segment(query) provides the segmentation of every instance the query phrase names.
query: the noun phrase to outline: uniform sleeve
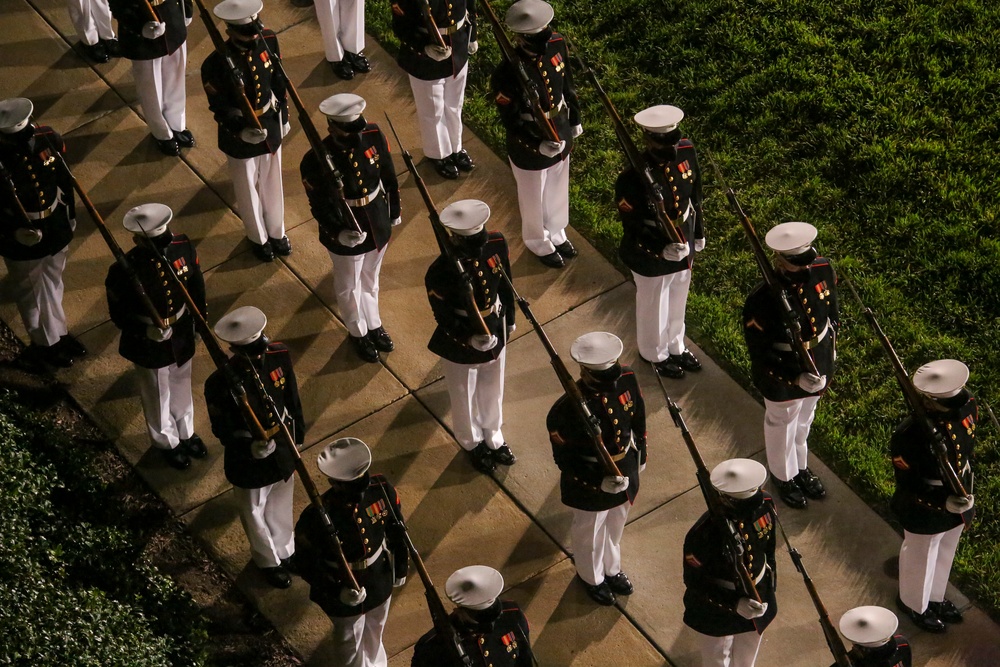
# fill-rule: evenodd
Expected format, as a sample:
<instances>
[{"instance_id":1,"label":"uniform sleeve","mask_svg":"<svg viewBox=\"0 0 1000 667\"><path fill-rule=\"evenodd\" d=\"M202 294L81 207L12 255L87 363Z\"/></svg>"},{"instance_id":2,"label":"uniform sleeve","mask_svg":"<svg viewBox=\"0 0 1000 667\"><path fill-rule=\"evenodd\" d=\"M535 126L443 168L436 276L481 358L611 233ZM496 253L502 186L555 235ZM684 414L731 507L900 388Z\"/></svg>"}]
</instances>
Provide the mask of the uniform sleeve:
<instances>
[{"instance_id":1,"label":"uniform sleeve","mask_svg":"<svg viewBox=\"0 0 1000 667\"><path fill-rule=\"evenodd\" d=\"M519 617L517 623L518 631L524 642L524 644L518 658L517 667L534 667L533 653L530 644L530 627L527 619L523 612L519 610Z\"/></svg>"},{"instance_id":2,"label":"uniform sleeve","mask_svg":"<svg viewBox=\"0 0 1000 667\"><path fill-rule=\"evenodd\" d=\"M773 311L773 298L767 287L758 287L751 294L744 305L743 316L743 332L751 362L760 367L762 373L768 372L778 380L791 384L795 382L801 371L794 354L781 355L773 348L774 342L783 340L783 333L776 330L780 325L778 317Z\"/></svg>"},{"instance_id":3,"label":"uniform sleeve","mask_svg":"<svg viewBox=\"0 0 1000 667\"><path fill-rule=\"evenodd\" d=\"M385 134L380 131L378 135L378 143L377 148L382 156L380 163L380 177L384 188L388 196L390 221L401 216L401 206L399 185L388 139Z\"/></svg>"},{"instance_id":4,"label":"uniform sleeve","mask_svg":"<svg viewBox=\"0 0 1000 667\"><path fill-rule=\"evenodd\" d=\"M274 67L274 71L271 82L272 92L279 105L281 112L281 120L283 124L289 122L288 82L284 74L284 68L283 64L279 67ZM279 62L281 53L277 35L271 31L267 31L266 43L271 49Z\"/></svg>"},{"instance_id":5,"label":"uniform sleeve","mask_svg":"<svg viewBox=\"0 0 1000 667\"><path fill-rule=\"evenodd\" d=\"M911 416L894 431L890 443L890 448L896 487L896 496L899 501L920 506L926 509L945 511L945 503L950 492L946 486L933 486L926 484L923 480L928 475L926 471L933 456L930 444L915 422L915 418Z\"/></svg>"},{"instance_id":6,"label":"uniform sleeve","mask_svg":"<svg viewBox=\"0 0 1000 667\"><path fill-rule=\"evenodd\" d=\"M478 40L478 13L477 0L467 0L467 6L468 20L470 23L470 42L474 42Z\"/></svg>"},{"instance_id":7,"label":"uniform sleeve","mask_svg":"<svg viewBox=\"0 0 1000 667\"><path fill-rule=\"evenodd\" d=\"M315 541L321 528L317 510L311 503L303 511L295 525L294 531L295 543L295 552L294 556L296 572L311 586L318 585L322 573L320 562L322 557L320 547Z\"/></svg>"},{"instance_id":8,"label":"uniform sleeve","mask_svg":"<svg viewBox=\"0 0 1000 667\"><path fill-rule=\"evenodd\" d=\"M591 442L587 440L584 428L578 423L579 417L571 404L572 398L565 395L551 408L546 421L554 461L561 472L571 475L593 486L599 486L605 474L596 463L581 459L581 452L589 452L586 456L596 456Z\"/></svg>"},{"instance_id":9,"label":"uniform sleeve","mask_svg":"<svg viewBox=\"0 0 1000 667\"><path fill-rule=\"evenodd\" d=\"M146 327L136 317L136 299L130 297L134 287L117 261L110 268L105 283L109 314L112 321L120 331L135 330Z\"/></svg>"},{"instance_id":10,"label":"uniform sleeve","mask_svg":"<svg viewBox=\"0 0 1000 667\"><path fill-rule=\"evenodd\" d=\"M831 262L829 266L831 277L829 284L833 287L830 289L829 304L829 317L835 332L838 332L840 327L839 302L839 278Z\"/></svg>"},{"instance_id":11,"label":"uniform sleeve","mask_svg":"<svg viewBox=\"0 0 1000 667\"><path fill-rule=\"evenodd\" d=\"M655 218L639 173L630 168L620 174L615 184L615 201L623 229L652 254L659 254L669 241L658 227L647 225L645 221Z\"/></svg>"},{"instance_id":12,"label":"uniform sleeve","mask_svg":"<svg viewBox=\"0 0 1000 667\"><path fill-rule=\"evenodd\" d=\"M394 505L394 516L391 512L387 518L386 534L388 545L393 555L394 571L394 579L400 579L407 575L409 567L409 551L407 546L404 527L395 523L393 516L398 517L400 521L405 522L400 498L396 489L388 481L383 481L383 488L389 501Z\"/></svg>"},{"instance_id":13,"label":"uniform sleeve","mask_svg":"<svg viewBox=\"0 0 1000 667\"><path fill-rule=\"evenodd\" d=\"M205 282L197 252L191 243L192 267L191 272L186 284L186 288L197 306L203 318L207 321L208 317L208 311Z\"/></svg>"},{"instance_id":14,"label":"uniform sleeve","mask_svg":"<svg viewBox=\"0 0 1000 667\"><path fill-rule=\"evenodd\" d=\"M737 591L721 588L712 581L713 577L710 573L715 559L721 556L715 552L724 548L722 542L723 536L719 535L706 512L685 537L683 552L683 579L686 589L685 600L711 608L733 611L739 598Z\"/></svg>"},{"instance_id":15,"label":"uniform sleeve","mask_svg":"<svg viewBox=\"0 0 1000 667\"><path fill-rule=\"evenodd\" d=\"M239 132L244 125L241 107L234 100L235 95L232 90L232 85L225 71L226 66L220 53L213 51L206 59L203 64L201 70L202 83L207 97L209 109L213 114L215 121L219 124L234 132Z\"/></svg>"},{"instance_id":16,"label":"uniform sleeve","mask_svg":"<svg viewBox=\"0 0 1000 667\"><path fill-rule=\"evenodd\" d=\"M641 388L638 384L636 376L632 375L635 382L635 389L636 397L631 423L632 430L640 455L640 464L645 464L647 459L647 435L646 416L644 399Z\"/></svg>"},{"instance_id":17,"label":"uniform sleeve","mask_svg":"<svg viewBox=\"0 0 1000 667\"><path fill-rule=\"evenodd\" d=\"M516 318L517 308L512 287L502 277L498 288L499 296L504 308L505 325L508 327L514 326L516 322ZM509 257L509 248L505 239L503 242L503 252L501 258L503 269L510 280L514 278Z\"/></svg>"},{"instance_id":18,"label":"uniform sleeve","mask_svg":"<svg viewBox=\"0 0 1000 667\"><path fill-rule=\"evenodd\" d=\"M696 212L695 229L695 239L704 238L705 232L703 222L703 173L700 167L700 162L696 151L692 145L691 151L692 155L690 160L691 166L695 176L691 198L691 202Z\"/></svg>"},{"instance_id":19,"label":"uniform sleeve","mask_svg":"<svg viewBox=\"0 0 1000 667\"><path fill-rule=\"evenodd\" d=\"M413 51L422 53L424 45L428 43L427 39L420 30L423 25L423 20L415 3L411 0L395 0L391 3L392 17L392 30L401 43Z\"/></svg>"},{"instance_id":20,"label":"uniform sleeve","mask_svg":"<svg viewBox=\"0 0 1000 667\"><path fill-rule=\"evenodd\" d=\"M219 370L213 373L205 383L205 401L213 435L218 439L223 446L230 446L241 441L251 441L253 437L241 414L236 402L231 393L223 371Z\"/></svg>"},{"instance_id":21,"label":"uniform sleeve","mask_svg":"<svg viewBox=\"0 0 1000 667\"><path fill-rule=\"evenodd\" d=\"M569 121L572 126L580 125L582 122L581 110L572 72L568 50L565 40L561 41L561 50L566 66L564 70L563 95L566 102L569 108Z\"/></svg>"},{"instance_id":22,"label":"uniform sleeve","mask_svg":"<svg viewBox=\"0 0 1000 667\"><path fill-rule=\"evenodd\" d=\"M300 164L300 173L312 214L320 225L335 233L347 228L341 219L339 212L340 208L335 204L329 187L325 183L323 170L319 156L311 149L304 156Z\"/></svg>"},{"instance_id":23,"label":"uniform sleeve","mask_svg":"<svg viewBox=\"0 0 1000 667\"><path fill-rule=\"evenodd\" d=\"M295 427L295 445L302 445L305 439L306 427L297 381L292 363L291 362L290 353L286 352L288 356L288 375L286 405L294 421Z\"/></svg>"},{"instance_id":24,"label":"uniform sleeve","mask_svg":"<svg viewBox=\"0 0 1000 667\"><path fill-rule=\"evenodd\" d=\"M433 315L438 325L457 334L466 327L463 320L454 313L457 296L451 284L447 282L445 274L445 259L441 257L431 265L425 277L425 286ZM455 276L452 282L457 284L461 282L459 277Z\"/></svg>"}]
</instances>

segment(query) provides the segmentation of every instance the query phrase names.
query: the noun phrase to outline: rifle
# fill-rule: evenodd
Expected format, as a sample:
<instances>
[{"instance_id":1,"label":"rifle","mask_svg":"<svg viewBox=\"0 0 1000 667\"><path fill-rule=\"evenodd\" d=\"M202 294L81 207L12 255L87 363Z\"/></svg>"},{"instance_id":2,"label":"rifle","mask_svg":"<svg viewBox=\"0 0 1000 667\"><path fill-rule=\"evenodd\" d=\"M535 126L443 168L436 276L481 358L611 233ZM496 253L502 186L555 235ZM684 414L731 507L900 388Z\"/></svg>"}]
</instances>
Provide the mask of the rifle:
<instances>
[{"instance_id":1,"label":"rifle","mask_svg":"<svg viewBox=\"0 0 1000 667\"><path fill-rule=\"evenodd\" d=\"M802 329L799 314L787 289L780 280L750 220L743 210L733 189L727 185L721 171L706 149L703 154L711 165L720 184L724 190L731 210L737 218L744 229L756 262L766 285L781 307L781 313L784 324L785 334L802 370L817 376L821 376L802 336Z\"/></svg>"},{"instance_id":2,"label":"rifle","mask_svg":"<svg viewBox=\"0 0 1000 667\"><path fill-rule=\"evenodd\" d=\"M787 548L788 553L795 566L796 570L802 575L805 586L819 615L819 622L823 631L827 644L834 658L836 667L854 667L847 650L838 632L835 628L813 582L803 564L801 554L790 543L780 521L775 518Z\"/></svg>"},{"instance_id":3,"label":"rifle","mask_svg":"<svg viewBox=\"0 0 1000 667\"><path fill-rule=\"evenodd\" d=\"M683 233L670 218L666 211L663 187L656 179L651 168L631 136L612 101L601 85L595 73L577 53L575 59L578 66L590 79L607 114L612 122L615 134L630 166L641 179L649 201L654 212L656 224L661 233L673 243L687 244Z\"/></svg>"},{"instance_id":4,"label":"rifle","mask_svg":"<svg viewBox=\"0 0 1000 667\"><path fill-rule=\"evenodd\" d=\"M88 195L73 174L61 153L52 143L50 137L45 134L45 140L51 152L59 161L64 171L71 182L74 189L79 195L102 237L114 256L116 261L124 270L144 307L155 326L160 329L166 329L163 319L158 310L151 300L121 247L108 229L103 219Z\"/></svg>"},{"instance_id":5,"label":"rifle","mask_svg":"<svg viewBox=\"0 0 1000 667\"><path fill-rule=\"evenodd\" d=\"M503 58L515 71L520 88L529 104L530 111L534 121L542 136L546 140L558 143L562 141L553 123L541 106L541 101L538 91L529 76L523 62L516 51L488 0L481 0Z\"/></svg>"},{"instance_id":6,"label":"rifle","mask_svg":"<svg viewBox=\"0 0 1000 667\"><path fill-rule=\"evenodd\" d=\"M313 151L319 159L320 163L325 169L328 181L332 186L333 202L341 220L348 223L353 231L361 234L361 229L352 210L345 200L343 179L341 174L334 164L332 157L322 140L319 133L294 85L284 69L281 58L272 49L263 36L264 28L258 17L252 20L270 60L286 81L288 95L291 99L298 113L298 119Z\"/></svg>"},{"instance_id":7,"label":"rifle","mask_svg":"<svg viewBox=\"0 0 1000 667\"><path fill-rule=\"evenodd\" d=\"M443 49L449 48L440 32L432 13L428 0L418 0L419 8L424 22L424 26L434 42L434 45Z\"/></svg>"},{"instance_id":8,"label":"rifle","mask_svg":"<svg viewBox=\"0 0 1000 667\"><path fill-rule=\"evenodd\" d=\"M397 514L395 504L388 498L384 486L380 486L382 493L394 521L401 529L404 537L406 547L413 559L415 568L425 589L425 597L436 633L452 648L452 657L457 659L463 667L472 667L472 660L462 644L462 639L458 631L452 623L441 599L435 588L424 563L410 536L406 525Z\"/></svg>"},{"instance_id":9,"label":"rifle","mask_svg":"<svg viewBox=\"0 0 1000 667\"><path fill-rule=\"evenodd\" d=\"M143 0L143 4L145 7L153 22L160 23L162 22L153 7L148 0Z\"/></svg>"},{"instance_id":10,"label":"rifle","mask_svg":"<svg viewBox=\"0 0 1000 667\"><path fill-rule=\"evenodd\" d=\"M455 252L454 247L450 240L450 235L440 219L439 214L427 188L414 163L412 156L401 143L390 117L386 112L386 118L403 157L404 162L409 172L412 176L426 206L431 224L440 252L448 264L452 266L460 278L462 285L463 297L469 317L473 318L473 323L480 332L485 335L491 335L490 329L486 324L475 299L472 278Z\"/></svg>"},{"instance_id":11,"label":"rifle","mask_svg":"<svg viewBox=\"0 0 1000 667\"><path fill-rule=\"evenodd\" d=\"M0 173L18 210L27 226L34 228L33 222L29 217L25 209L18 196L11 172L0 162Z\"/></svg>"},{"instance_id":12,"label":"rifle","mask_svg":"<svg viewBox=\"0 0 1000 667\"><path fill-rule=\"evenodd\" d=\"M737 585L744 596L758 602L762 600L752 576L746 566L744 559L744 545L732 522L725 517L721 493L712 485L709 470L681 415L681 410L668 394L654 366L653 370L666 401L668 410L675 424L679 429L696 468L696 476L711 519L718 526L724 529L727 539L725 545L729 559L733 566Z\"/></svg>"},{"instance_id":13,"label":"rifle","mask_svg":"<svg viewBox=\"0 0 1000 667\"><path fill-rule=\"evenodd\" d=\"M201 17L217 53L223 58L234 90L240 98L241 113L244 121L247 125L259 130L263 129L253 105L247 97L243 77L232 57L221 34L203 0L195 0Z\"/></svg>"},{"instance_id":14,"label":"rifle","mask_svg":"<svg viewBox=\"0 0 1000 667\"><path fill-rule=\"evenodd\" d=\"M889 340L876 319L872 310L864 304L851 281L846 278L842 281L847 284L851 293L861 308L865 318L871 327L888 358L895 377L909 409L929 440L942 477L952 494L963 497L970 496L948 458L948 450L944 437L926 411L923 398L913 384L911 379Z\"/></svg>"},{"instance_id":15,"label":"rifle","mask_svg":"<svg viewBox=\"0 0 1000 667\"><path fill-rule=\"evenodd\" d=\"M183 296L185 303L195 319L195 324L216 367L222 371L235 401L242 413L247 424L259 438L265 441L273 438L293 454L295 468L313 506L317 509L326 534L347 580L347 584L360 596L361 589L349 565L335 529L323 503L321 496L300 455L298 448L273 399L267 392L257 369L251 362L242 365L250 371L248 380L252 383L250 389L259 400L264 409L274 417L266 428L249 403L247 389L243 380L230 363L230 359L196 303L184 284L177 275L173 266L147 237L147 247L153 250L162 266L168 267L167 274Z\"/></svg>"},{"instance_id":16,"label":"rifle","mask_svg":"<svg viewBox=\"0 0 1000 667\"><path fill-rule=\"evenodd\" d=\"M597 419L591 412L576 381L571 375L540 324L531 311L529 302L518 293L498 258L495 256L489 260L491 267L497 268L512 291L519 308L533 327L550 358L550 363L586 432L587 436L594 448L596 455L607 475L618 477L623 477L621 472L605 446Z\"/></svg>"}]
</instances>

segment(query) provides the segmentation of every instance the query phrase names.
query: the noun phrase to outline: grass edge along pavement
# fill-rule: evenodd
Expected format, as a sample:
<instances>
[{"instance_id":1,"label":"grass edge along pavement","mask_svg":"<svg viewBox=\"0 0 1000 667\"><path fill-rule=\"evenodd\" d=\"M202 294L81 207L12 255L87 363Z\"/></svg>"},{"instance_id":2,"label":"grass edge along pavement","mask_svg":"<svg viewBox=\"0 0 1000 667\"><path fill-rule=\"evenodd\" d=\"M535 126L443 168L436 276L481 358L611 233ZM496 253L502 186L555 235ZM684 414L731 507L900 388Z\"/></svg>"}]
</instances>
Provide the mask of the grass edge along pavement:
<instances>
[{"instance_id":1,"label":"grass edge along pavement","mask_svg":"<svg viewBox=\"0 0 1000 667\"><path fill-rule=\"evenodd\" d=\"M1000 115L989 91L1000 82L1000 10L972 0L939 7L930 0L870 7L858 0L836 3L811 0L777 4L763 0L640 1L601 3L553 0L556 28L570 37L626 119L651 104L670 103L685 109L684 129L700 149L709 149L762 235L777 222L805 219L819 227L818 245L844 277L850 276L910 371L935 358L959 358L971 367L970 389L981 399L1000 401L1000 360L990 352L1000 311L1000 242L996 230L1000 159L988 146L995 144ZM810 442L813 450L873 507L894 523L886 505L894 487L887 442L906 411L886 358L845 286L840 291L842 326L836 379L819 407ZM759 279L746 239L706 164L707 249L698 255L688 310L689 334L750 391L749 364L739 320L744 298ZM613 200L613 180L624 164L610 124L589 84L578 74L575 81L583 107L584 132L572 156L571 224L621 270L616 248L621 232ZM961 541L951 580L1000 622L1000 521L1000 467L996 433L981 409L975 465L978 520ZM472 57L463 118L498 155L505 155L502 129L489 90L490 77L501 56L487 24L481 21L478 53ZM371 4L366 27L391 54L400 47L390 29L391 11ZM494 2L500 17L511 3Z\"/></svg>"}]
</instances>

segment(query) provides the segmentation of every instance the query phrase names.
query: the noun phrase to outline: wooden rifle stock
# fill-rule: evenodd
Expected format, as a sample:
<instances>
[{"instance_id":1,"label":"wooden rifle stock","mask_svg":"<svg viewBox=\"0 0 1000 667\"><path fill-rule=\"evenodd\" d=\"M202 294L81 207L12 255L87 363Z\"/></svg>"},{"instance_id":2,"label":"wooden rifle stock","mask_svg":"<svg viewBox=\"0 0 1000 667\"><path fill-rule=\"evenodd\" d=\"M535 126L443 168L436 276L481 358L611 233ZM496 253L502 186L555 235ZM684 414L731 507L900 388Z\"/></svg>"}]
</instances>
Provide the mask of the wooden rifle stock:
<instances>
[{"instance_id":1,"label":"wooden rifle stock","mask_svg":"<svg viewBox=\"0 0 1000 667\"><path fill-rule=\"evenodd\" d=\"M180 291L200 333L213 362L227 380L231 393L244 416L247 425L255 431L257 436L265 442L273 438L292 453L296 470L312 504L317 510L337 559L344 571L346 582L355 592L360 593L361 588L351 570L338 537L323 503L321 496L304 463L295 442L273 400L266 390L257 368L248 360L243 366L249 371L249 380L253 383L251 389L270 414L275 415L275 424L265 427L249 403L246 386L243 380L230 364L228 356L184 284L176 274L174 268L147 237L147 246L157 254L162 266L168 267L167 273L174 284Z\"/></svg>"},{"instance_id":2,"label":"wooden rifle stock","mask_svg":"<svg viewBox=\"0 0 1000 667\"><path fill-rule=\"evenodd\" d=\"M653 209L657 226L662 234L673 243L687 244L683 231L670 218L666 211L665 199L662 186L655 178L651 168L631 136L614 104L600 83L594 71L584 61L574 47L570 46L575 53L574 60L577 67L586 74L596 91L604 109L612 123L616 137L630 166L641 179L648 199Z\"/></svg>"},{"instance_id":3,"label":"wooden rifle stock","mask_svg":"<svg viewBox=\"0 0 1000 667\"><path fill-rule=\"evenodd\" d=\"M416 167L411 154L404 148L389 116L386 112L386 118L402 155L405 165L412 176L426 206L433 231L441 254L457 273L461 280L463 287L463 297L468 315L473 319L473 323L480 333L484 335L492 335L481 313L475 298L471 276L464 266L456 253L448 232L442 223L438 212L425 183Z\"/></svg>"},{"instance_id":4,"label":"wooden rifle stock","mask_svg":"<svg viewBox=\"0 0 1000 667\"><path fill-rule=\"evenodd\" d=\"M832 623L828 612L819 595L814 583L803 565L801 554L790 543L780 521L776 517L777 523L787 548L788 553L797 571L801 574L806 588L819 616L819 621L827 644L835 661L836 667L855 667L837 630Z\"/></svg>"},{"instance_id":5,"label":"wooden rifle stock","mask_svg":"<svg viewBox=\"0 0 1000 667\"><path fill-rule=\"evenodd\" d=\"M425 589L425 598L427 602L433 625L439 636L446 640L447 644L452 650L452 657L456 658L463 667L471 667L472 662L462 643L461 637L454 625L450 621L448 613L432 581L421 556L414 544L409 534L408 528L396 512L395 505L388 497L383 485L381 491L395 523L403 533L405 544L414 562L414 566Z\"/></svg>"},{"instance_id":6,"label":"wooden rifle stock","mask_svg":"<svg viewBox=\"0 0 1000 667\"><path fill-rule=\"evenodd\" d=\"M433 41L435 46L445 49L449 48L440 32L432 13L428 0L418 0L419 9L424 22L424 26Z\"/></svg>"},{"instance_id":7,"label":"wooden rifle stock","mask_svg":"<svg viewBox=\"0 0 1000 667\"><path fill-rule=\"evenodd\" d=\"M203 0L195 0L198 10L216 51L224 60L234 91L240 99L241 113L247 126L261 130L263 128L252 104L246 94L244 81L241 73L232 58L227 48L226 42L214 21L213 15L209 12Z\"/></svg>"},{"instance_id":8,"label":"wooden rifle stock","mask_svg":"<svg viewBox=\"0 0 1000 667\"><path fill-rule=\"evenodd\" d=\"M802 371L818 376L821 375L803 339L799 313L790 294L779 278L759 238L753 225L740 204L733 189L727 185L720 169L706 149L703 154L711 165L720 185L724 190L731 210L737 218L744 230L754 257L764 281L773 296L779 302L786 335Z\"/></svg>"},{"instance_id":9,"label":"wooden rifle stock","mask_svg":"<svg viewBox=\"0 0 1000 667\"><path fill-rule=\"evenodd\" d=\"M287 92L297 110L299 121L310 145L326 171L329 186L333 195L332 199L341 219L355 232L361 233L361 229L345 197L343 179L323 141L292 81L288 76L281 59L271 48L263 36L264 28L259 18L254 18L253 22L270 60L285 79Z\"/></svg>"},{"instance_id":10,"label":"wooden rifle stock","mask_svg":"<svg viewBox=\"0 0 1000 667\"><path fill-rule=\"evenodd\" d=\"M710 472L681 414L681 410L668 394L661 378L653 365L653 371L667 404L668 410L675 425L679 429L696 468L696 476L706 504L711 520L722 529L727 538L725 546L730 561L733 566L737 586L744 596L757 602L763 602L751 574L748 570L743 559L744 545L732 522L725 515L721 494L711 483Z\"/></svg>"},{"instance_id":11,"label":"wooden rifle stock","mask_svg":"<svg viewBox=\"0 0 1000 667\"><path fill-rule=\"evenodd\" d=\"M147 10L147 11L151 18L151 21L155 22L160 23L161 21L158 15L148 0L142 0L143 3Z\"/></svg>"},{"instance_id":12,"label":"wooden rifle stock","mask_svg":"<svg viewBox=\"0 0 1000 667\"><path fill-rule=\"evenodd\" d=\"M594 448L597 457L608 476L623 477L622 473L608 451L603 439L596 419L589 409L577 383L568 370L530 308L529 302L520 296L497 257L496 265L505 281L509 286L521 311L532 325L550 358L550 362L564 391L583 425Z\"/></svg>"},{"instance_id":13,"label":"wooden rifle stock","mask_svg":"<svg viewBox=\"0 0 1000 667\"><path fill-rule=\"evenodd\" d=\"M948 458L948 452L944 437L928 414L924 404L923 397L913 384L911 379L888 338L879 324L872 310L862 301L851 280L846 278L842 281L847 284L851 293L861 308L865 318L873 331L888 359L895 377L909 409L931 443L932 451L943 479L953 495L964 497L970 496Z\"/></svg>"},{"instance_id":14,"label":"wooden rifle stock","mask_svg":"<svg viewBox=\"0 0 1000 667\"><path fill-rule=\"evenodd\" d=\"M538 91L527 73L524 64L510 40L488 0L479 0L485 9L489 21L503 58L515 71L519 85L529 104L531 114L538 129L545 140L557 143L562 141L553 123L541 106L541 101Z\"/></svg>"},{"instance_id":15,"label":"wooden rifle stock","mask_svg":"<svg viewBox=\"0 0 1000 667\"><path fill-rule=\"evenodd\" d=\"M51 152L60 162L75 191L79 194L80 198L117 262L125 272L152 322L157 328L162 329L166 328L162 317L150 298L119 244L108 229L102 217L84 189L73 174L61 153L52 143L49 137L45 135L45 140Z\"/></svg>"}]
</instances>

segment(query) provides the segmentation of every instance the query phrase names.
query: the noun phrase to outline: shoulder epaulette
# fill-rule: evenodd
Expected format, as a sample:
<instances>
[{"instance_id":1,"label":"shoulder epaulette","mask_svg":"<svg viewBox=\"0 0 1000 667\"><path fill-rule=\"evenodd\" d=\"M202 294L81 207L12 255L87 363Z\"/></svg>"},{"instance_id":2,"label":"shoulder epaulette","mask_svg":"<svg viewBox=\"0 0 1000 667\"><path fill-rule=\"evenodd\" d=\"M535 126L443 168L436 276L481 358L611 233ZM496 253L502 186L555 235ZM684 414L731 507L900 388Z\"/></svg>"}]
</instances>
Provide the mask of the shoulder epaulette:
<instances>
[{"instance_id":1,"label":"shoulder epaulette","mask_svg":"<svg viewBox=\"0 0 1000 667\"><path fill-rule=\"evenodd\" d=\"M289 350L287 346L283 343L278 341L268 343L266 354L281 353L287 353Z\"/></svg>"},{"instance_id":2,"label":"shoulder epaulette","mask_svg":"<svg viewBox=\"0 0 1000 667\"><path fill-rule=\"evenodd\" d=\"M503 241L506 239L501 232L497 231L490 231L488 234L488 241Z\"/></svg>"},{"instance_id":3,"label":"shoulder epaulette","mask_svg":"<svg viewBox=\"0 0 1000 667\"><path fill-rule=\"evenodd\" d=\"M502 610L504 612L519 612L520 608L516 602L511 600L501 600Z\"/></svg>"},{"instance_id":4,"label":"shoulder epaulette","mask_svg":"<svg viewBox=\"0 0 1000 667\"><path fill-rule=\"evenodd\" d=\"M691 140L685 137L680 140L677 145L677 149L694 148L693 144Z\"/></svg>"},{"instance_id":5,"label":"shoulder epaulette","mask_svg":"<svg viewBox=\"0 0 1000 667\"><path fill-rule=\"evenodd\" d=\"M628 375L634 375L634 371L629 367L627 366L623 366L622 369L622 377L624 377Z\"/></svg>"},{"instance_id":6,"label":"shoulder epaulette","mask_svg":"<svg viewBox=\"0 0 1000 667\"><path fill-rule=\"evenodd\" d=\"M181 244L190 243L189 237L185 234L174 234L171 243L171 245L177 244Z\"/></svg>"}]
</instances>

